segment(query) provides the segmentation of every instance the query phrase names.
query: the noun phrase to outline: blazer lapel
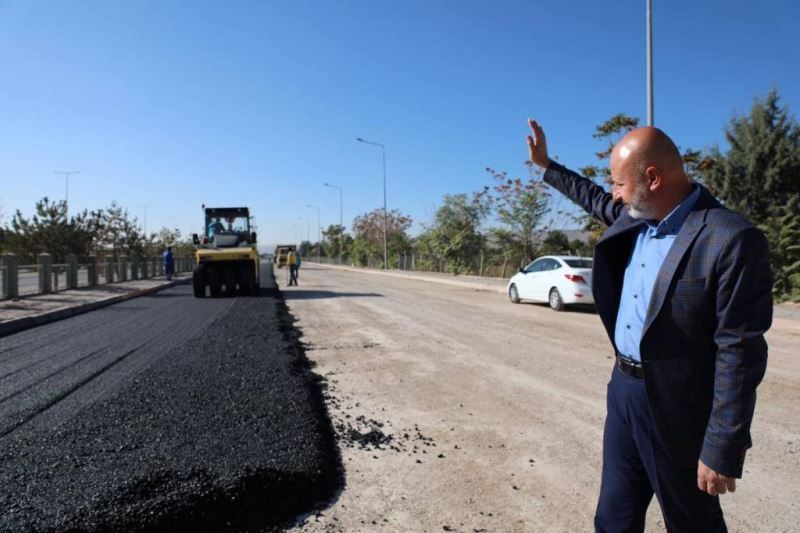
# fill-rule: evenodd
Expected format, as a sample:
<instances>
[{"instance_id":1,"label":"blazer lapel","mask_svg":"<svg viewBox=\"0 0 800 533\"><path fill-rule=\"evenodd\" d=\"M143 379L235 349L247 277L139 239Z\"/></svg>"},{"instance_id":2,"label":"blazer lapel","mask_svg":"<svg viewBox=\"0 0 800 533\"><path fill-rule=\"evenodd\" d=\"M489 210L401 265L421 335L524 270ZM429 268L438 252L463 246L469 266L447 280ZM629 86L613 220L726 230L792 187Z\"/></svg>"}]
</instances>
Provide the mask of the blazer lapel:
<instances>
[{"instance_id":1,"label":"blazer lapel","mask_svg":"<svg viewBox=\"0 0 800 533\"><path fill-rule=\"evenodd\" d=\"M660 311L667 293L679 264L689 248L705 225L705 209L691 211L681 228L661 267L655 282L644 325L642 336L646 333L653 321Z\"/></svg>"}]
</instances>

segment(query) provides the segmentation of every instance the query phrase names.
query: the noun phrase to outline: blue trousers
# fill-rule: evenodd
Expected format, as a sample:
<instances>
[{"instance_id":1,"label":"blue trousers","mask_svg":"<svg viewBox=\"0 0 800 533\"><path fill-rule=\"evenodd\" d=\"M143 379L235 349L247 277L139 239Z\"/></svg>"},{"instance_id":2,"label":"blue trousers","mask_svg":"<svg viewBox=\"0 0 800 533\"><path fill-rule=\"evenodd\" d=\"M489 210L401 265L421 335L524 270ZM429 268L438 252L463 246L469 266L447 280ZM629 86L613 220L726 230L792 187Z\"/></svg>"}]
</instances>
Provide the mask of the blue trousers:
<instances>
[{"instance_id":1,"label":"blue trousers","mask_svg":"<svg viewBox=\"0 0 800 533\"><path fill-rule=\"evenodd\" d=\"M673 463L663 447L656 433L648 405L644 380L626 375L615 366L608 388L607 399L607 414L603 442L603 463L601 489L595 520L596 532L643 532L646 512L654 492L659 502L667 529L671 532L727 532L718 498L701 491L697 487L697 467L687 467Z\"/></svg>"}]
</instances>

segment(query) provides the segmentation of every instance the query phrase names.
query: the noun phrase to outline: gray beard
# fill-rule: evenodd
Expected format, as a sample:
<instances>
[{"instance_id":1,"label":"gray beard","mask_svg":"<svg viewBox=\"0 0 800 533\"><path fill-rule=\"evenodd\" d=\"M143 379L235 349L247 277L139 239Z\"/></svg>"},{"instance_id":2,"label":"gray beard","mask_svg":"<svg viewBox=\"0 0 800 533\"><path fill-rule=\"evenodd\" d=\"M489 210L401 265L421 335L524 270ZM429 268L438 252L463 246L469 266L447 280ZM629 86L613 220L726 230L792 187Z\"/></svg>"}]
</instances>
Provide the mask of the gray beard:
<instances>
[{"instance_id":1,"label":"gray beard","mask_svg":"<svg viewBox=\"0 0 800 533\"><path fill-rule=\"evenodd\" d=\"M653 219L655 210L651 203L651 198L648 190L643 182L639 182L634 193L631 202L628 206L629 215L635 219Z\"/></svg>"}]
</instances>

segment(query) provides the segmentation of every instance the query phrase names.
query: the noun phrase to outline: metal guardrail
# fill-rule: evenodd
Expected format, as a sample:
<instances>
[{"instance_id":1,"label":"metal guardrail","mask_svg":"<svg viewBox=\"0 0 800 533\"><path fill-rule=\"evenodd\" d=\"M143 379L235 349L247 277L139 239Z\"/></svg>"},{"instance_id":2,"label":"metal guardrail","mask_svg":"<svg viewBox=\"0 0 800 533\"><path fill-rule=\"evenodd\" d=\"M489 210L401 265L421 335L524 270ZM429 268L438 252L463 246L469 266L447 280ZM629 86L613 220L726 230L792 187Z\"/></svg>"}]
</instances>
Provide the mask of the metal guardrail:
<instances>
[{"instance_id":1,"label":"metal guardrail","mask_svg":"<svg viewBox=\"0 0 800 533\"><path fill-rule=\"evenodd\" d=\"M163 258L159 256L131 257L120 257L115 261L113 257L100 258L90 255L87 262L78 263L76 255L68 255L66 263L52 264L50 254L39 254L37 264L18 265L17 257L12 254L0 255L0 299L4 299L56 292L70 289L85 288L125 281L150 278L164 275L164 265ZM194 267L194 257L175 257L175 274L191 271Z\"/></svg>"}]
</instances>

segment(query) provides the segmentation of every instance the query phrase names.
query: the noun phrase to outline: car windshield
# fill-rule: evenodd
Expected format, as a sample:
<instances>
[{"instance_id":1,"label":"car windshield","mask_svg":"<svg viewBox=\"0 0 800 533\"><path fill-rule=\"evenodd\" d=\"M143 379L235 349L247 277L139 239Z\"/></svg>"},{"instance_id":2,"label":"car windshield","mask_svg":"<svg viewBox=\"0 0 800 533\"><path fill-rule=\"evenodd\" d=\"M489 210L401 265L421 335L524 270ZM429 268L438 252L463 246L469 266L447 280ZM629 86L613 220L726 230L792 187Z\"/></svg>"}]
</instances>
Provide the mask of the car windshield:
<instances>
[{"instance_id":1,"label":"car windshield","mask_svg":"<svg viewBox=\"0 0 800 533\"><path fill-rule=\"evenodd\" d=\"M206 218L206 235L209 237L222 234L227 234L248 233L248 219L244 216L216 216Z\"/></svg>"},{"instance_id":2,"label":"car windshield","mask_svg":"<svg viewBox=\"0 0 800 533\"><path fill-rule=\"evenodd\" d=\"M564 259L563 261L570 267L575 268L592 268L592 259Z\"/></svg>"}]
</instances>

